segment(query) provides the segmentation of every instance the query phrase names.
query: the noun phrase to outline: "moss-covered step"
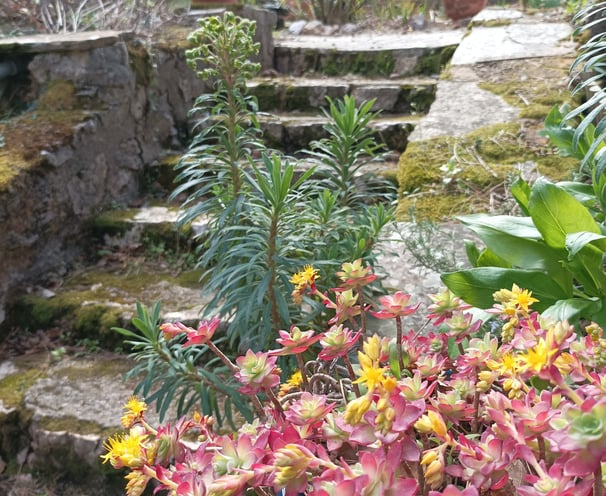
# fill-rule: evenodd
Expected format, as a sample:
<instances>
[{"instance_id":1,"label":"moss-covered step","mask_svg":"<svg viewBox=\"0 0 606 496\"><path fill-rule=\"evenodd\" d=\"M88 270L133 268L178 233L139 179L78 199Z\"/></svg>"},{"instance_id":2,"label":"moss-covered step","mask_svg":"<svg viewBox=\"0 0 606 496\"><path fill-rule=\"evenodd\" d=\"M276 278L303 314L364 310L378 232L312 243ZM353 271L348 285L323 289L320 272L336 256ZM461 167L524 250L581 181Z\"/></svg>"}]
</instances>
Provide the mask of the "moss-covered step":
<instances>
[{"instance_id":1,"label":"moss-covered step","mask_svg":"<svg viewBox=\"0 0 606 496\"><path fill-rule=\"evenodd\" d=\"M410 114L427 112L435 97L437 79L428 77L416 77L392 79L376 79L347 77L335 78L314 78L310 77L298 78L288 76L286 77L264 77L251 80L248 85L250 93L257 98L260 111L269 112L310 111L315 109L328 107L327 97L333 100L341 99L346 95L351 95L359 102L377 99L371 110L386 113Z\"/></svg>"},{"instance_id":2,"label":"moss-covered step","mask_svg":"<svg viewBox=\"0 0 606 496\"><path fill-rule=\"evenodd\" d=\"M371 77L383 77L439 74L444 66L448 63L464 34L464 30L458 29L449 31L363 36L324 36L276 37L274 54L276 70L283 74L298 75L309 73L317 73L329 76L340 76L348 74L356 74Z\"/></svg>"},{"instance_id":3,"label":"moss-covered step","mask_svg":"<svg viewBox=\"0 0 606 496\"><path fill-rule=\"evenodd\" d=\"M181 266L172 255L145 259L141 257L127 254L117 263L106 262L67 277L62 285L53 291L35 291L16 296L7 309L6 325L21 329L25 332L41 329L61 328L68 341L99 345L107 349L123 347L122 337L111 328L130 326L130 320L135 315L137 301L150 308L157 301L161 302L163 320L178 320L192 324L196 324L208 298L202 294L201 273L197 270L180 271Z\"/></svg>"},{"instance_id":4,"label":"moss-covered step","mask_svg":"<svg viewBox=\"0 0 606 496\"><path fill-rule=\"evenodd\" d=\"M202 236L207 227L207 222L201 219L182 227L177 227L176 223L180 212L178 207L162 205L156 206L146 206L138 208L108 210L96 216L92 223L92 231L94 236L108 248L135 248L139 247L157 249L161 248L173 252L182 251L190 246L192 239L197 236Z\"/></svg>"},{"instance_id":5,"label":"moss-covered step","mask_svg":"<svg viewBox=\"0 0 606 496\"><path fill-rule=\"evenodd\" d=\"M58 479L65 476L74 484L94 484L100 488L98 494L123 494L124 482L120 473L103 464L100 455L105 452L103 445L106 438L123 430L120 421L123 412L122 408L134 390L136 380L123 381L124 375L135 364L124 355L98 353L79 358L64 355L41 352L3 361L0 367L0 457L7 465L3 469L4 475L31 471ZM151 407L148 413L149 420L155 424L159 419ZM168 420L174 420L175 412L169 411ZM24 465L23 453L27 453L27 461Z\"/></svg>"},{"instance_id":6,"label":"moss-covered step","mask_svg":"<svg viewBox=\"0 0 606 496\"><path fill-rule=\"evenodd\" d=\"M427 219L438 221L450 219L457 215L482 212L509 213L515 210L516 204L507 193L508 186L519 174L530 180L541 175L557 181L569 179L572 171L578 169L578 160L570 157L562 158L545 139L537 135L537 125L527 121L497 124L480 128L463 136L441 136L430 139L411 142L399 161L398 178L400 189L400 198L398 204L398 220L410 220L413 213L416 220Z\"/></svg>"},{"instance_id":7,"label":"moss-covered step","mask_svg":"<svg viewBox=\"0 0 606 496\"><path fill-rule=\"evenodd\" d=\"M309 148L311 141L327 138L328 134L324 127L329 120L323 116L290 113L286 114L259 115L259 122L263 132L263 136L268 146L279 149L287 153L294 153ZM391 116L384 116L373 120L369 126L376 131L378 141L384 143L388 150L402 151L406 149L408 137L413 131L418 118L414 116L395 117Z\"/></svg>"}]
</instances>

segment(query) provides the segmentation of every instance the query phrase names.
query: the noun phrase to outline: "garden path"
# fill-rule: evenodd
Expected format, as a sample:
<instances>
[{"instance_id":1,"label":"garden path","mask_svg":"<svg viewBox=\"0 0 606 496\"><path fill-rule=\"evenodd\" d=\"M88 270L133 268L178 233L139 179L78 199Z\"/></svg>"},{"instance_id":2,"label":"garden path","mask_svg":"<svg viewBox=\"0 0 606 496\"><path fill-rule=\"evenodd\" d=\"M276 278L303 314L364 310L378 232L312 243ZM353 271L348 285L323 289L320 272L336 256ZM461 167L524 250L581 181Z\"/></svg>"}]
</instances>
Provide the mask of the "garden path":
<instances>
[{"instance_id":1,"label":"garden path","mask_svg":"<svg viewBox=\"0 0 606 496\"><path fill-rule=\"evenodd\" d=\"M103 353L82 358L69 358L43 353L11 358L0 363L0 411L1 433L13 433L17 454L16 463L35 465L41 461L55 461L54 471L64 470L71 462L97 470L104 435L119 428L121 406L132 392L132 384L124 384L120 377L129 364ZM496 95L478 87L487 68L497 63L574 54L574 47L570 41L571 30L568 24L540 13L532 16L513 10L489 9L474 19L474 25L454 52L449 78L438 80L436 99L429 111L416 125L410 140L421 140L431 136L455 135L496 122L508 122L519 118L519 110ZM413 300L438 290L440 281L438 272L421 266L411 254L406 252L399 236L394 234L391 240L385 243L380 262L387 276L385 285L414 294ZM446 224L430 246L421 246L435 258L449 257L452 250L457 250L461 261L461 240L466 234L456 224ZM107 489L89 484L87 490L79 489L79 494L89 496L108 494ZM411 230L411 224L399 224L399 230ZM498 78L500 70L490 71L490 79ZM0 460L0 474L9 460ZM317 48L322 42L316 38L312 41ZM16 483L11 494L20 494ZM182 297L197 297L193 292ZM18 432L27 424L27 432ZM302 36L296 43L305 43ZM66 496L77 493L63 492ZM27 479L20 482L27 485Z\"/></svg>"}]
</instances>

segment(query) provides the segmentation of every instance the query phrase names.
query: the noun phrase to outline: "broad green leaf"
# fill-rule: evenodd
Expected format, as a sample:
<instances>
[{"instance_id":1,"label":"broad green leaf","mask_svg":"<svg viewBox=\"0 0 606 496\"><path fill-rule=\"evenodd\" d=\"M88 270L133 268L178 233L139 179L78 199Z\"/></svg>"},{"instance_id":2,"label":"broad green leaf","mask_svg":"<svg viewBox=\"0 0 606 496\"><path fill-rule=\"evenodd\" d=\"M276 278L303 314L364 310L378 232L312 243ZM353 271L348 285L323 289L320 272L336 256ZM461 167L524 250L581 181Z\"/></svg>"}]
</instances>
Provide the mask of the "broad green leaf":
<instances>
[{"instance_id":1,"label":"broad green leaf","mask_svg":"<svg viewBox=\"0 0 606 496\"><path fill-rule=\"evenodd\" d=\"M510 187L510 192L520 207L524 215L528 216L528 204L530 196L531 189L529 185L522 177L518 177L513 183Z\"/></svg>"},{"instance_id":2,"label":"broad green leaf","mask_svg":"<svg viewBox=\"0 0 606 496\"><path fill-rule=\"evenodd\" d=\"M589 319L591 315L599 312L603 305L603 301L596 298L592 299L571 298L558 301L548 308L542 313L543 317L550 318L556 321L567 321L574 324L580 318L584 318Z\"/></svg>"},{"instance_id":3,"label":"broad green leaf","mask_svg":"<svg viewBox=\"0 0 606 496\"><path fill-rule=\"evenodd\" d=\"M479 308L490 308L494 302L492 295L496 291L503 289L510 289L514 283L520 287L530 290L539 301L534 306L539 312L561 299L571 298L572 294L572 288L563 288L559 285L549 276L542 271L481 267L442 274L441 279L452 292L468 303Z\"/></svg>"},{"instance_id":4,"label":"broad green leaf","mask_svg":"<svg viewBox=\"0 0 606 496\"><path fill-rule=\"evenodd\" d=\"M481 254L480 250L474 242L466 240L465 245L466 254L469 261L473 267L477 267L479 258Z\"/></svg>"},{"instance_id":5,"label":"broad green leaf","mask_svg":"<svg viewBox=\"0 0 606 496\"><path fill-rule=\"evenodd\" d=\"M502 215L474 214L470 215L456 217L471 229L475 231L484 228L501 231L517 237L540 240L541 236L530 217L521 217Z\"/></svg>"},{"instance_id":6,"label":"broad green leaf","mask_svg":"<svg viewBox=\"0 0 606 496\"><path fill-rule=\"evenodd\" d=\"M548 246L558 249L565 249L566 235L582 231L600 233L599 227L587 209L571 195L558 186L543 179L538 179L532 189L529 204L529 211L533 222Z\"/></svg>"},{"instance_id":7,"label":"broad green leaf","mask_svg":"<svg viewBox=\"0 0 606 496\"><path fill-rule=\"evenodd\" d=\"M592 244L602 251L606 251L606 236L592 232L579 232L566 235L566 248L569 253L569 257L574 257L582 248L588 244Z\"/></svg>"},{"instance_id":8,"label":"broad green leaf","mask_svg":"<svg viewBox=\"0 0 606 496\"><path fill-rule=\"evenodd\" d=\"M494 267L511 268L511 264L506 260L500 257L491 250L486 247L480 254L477 260L476 267Z\"/></svg>"},{"instance_id":9,"label":"broad green leaf","mask_svg":"<svg viewBox=\"0 0 606 496\"><path fill-rule=\"evenodd\" d=\"M460 218L462 221L476 233L494 255L493 258L483 254L477 264L483 266L494 265L502 267L512 267L526 269L538 269L550 271L560 278L563 271L560 261L563 255L543 243L539 232L528 217L473 215Z\"/></svg>"}]
</instances>

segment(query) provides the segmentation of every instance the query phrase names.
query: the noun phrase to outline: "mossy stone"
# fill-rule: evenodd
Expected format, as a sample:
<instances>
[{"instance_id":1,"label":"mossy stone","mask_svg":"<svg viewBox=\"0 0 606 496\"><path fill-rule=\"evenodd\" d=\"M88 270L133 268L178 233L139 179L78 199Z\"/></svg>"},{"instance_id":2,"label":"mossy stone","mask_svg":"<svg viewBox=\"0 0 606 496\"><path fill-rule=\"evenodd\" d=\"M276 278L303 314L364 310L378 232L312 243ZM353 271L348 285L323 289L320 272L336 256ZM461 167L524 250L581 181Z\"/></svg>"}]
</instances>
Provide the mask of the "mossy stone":
<instances>
[{"instance_id":1,"label":"mossy stone","mask_svg":"<svg viewBox=\"0 0 606 496\"><path fill-rule=\"evenodd\" d=\"M50 111L73 110L77 107L78 102L75 87L72 81L64 80L54 80L49 82L47 89L39 97L36 102L37 110Z\"/></svg>"},{"instance_id":2,"label":"mossy stone","mask_svg":"<svg viewBox=\"0 0 606 496\"><path fill-rule=\"evenodd\" d=\"M414 74L419 75L427 75L440 74L444 68L450 61L456 49L456 46L450 46L439 49L433 49L428 53L421 56L418 60L413 71Z\"/></svg>"},{"instance_id":3,"label":"mossy stone","mask_svg":"<svg viewBox=\"0 0 606 496\"><path fill-rule=\"evenodd\" d=\"M79 110L69 111L50 111L42 110L28 112L5 121L0 121L0 134L4 141L4 146L0 147L0 192L8 190L12 181L23 172L42 164L44 160L40 154L42 150L53 150L70 142L74 134L74 127L88 119L92 115L88 112Z\"/></svg>"},{"instance_id":4,"label":"mossy stone","mask_svg":"<svg viewBox=\"0 0 606 496\"><path fill-rule=\"evenodd\" d=\"M410 208L414 207L416 219L444 220L459 214L487 211L490 200L485 192L494 188L505 193L507 181L519 173L520 164L535 163L539 173L557 181L570 178L571 171L578 167L578 160L558 156L548 143L534 143L531 147L526 139L526 133L536 133L536 129L523 129L521 123L505 123L482 128L462 137L442 137L411 143L401 157L398 168L398 178L400 189L400 196L397 215L400 220L410 219ZM447 163L455 156L455 165L461 169L453 176L451 181L443 181L447 174L439 168Z\"/></svg>"},{"instance_id":5,"label":"mossy stone","mask_svg":"<svg viewBox=\"0 0 606 496\"><path fill-rule=\"evenodd\" d=\"M39 369L29 369L20 371L14 374L9 375L0 380L0 398L5 408L18 407L21 405L25 394L29 388L33 385L35 381L45 376L44 371Z\"/></svg>"}]
</instances>

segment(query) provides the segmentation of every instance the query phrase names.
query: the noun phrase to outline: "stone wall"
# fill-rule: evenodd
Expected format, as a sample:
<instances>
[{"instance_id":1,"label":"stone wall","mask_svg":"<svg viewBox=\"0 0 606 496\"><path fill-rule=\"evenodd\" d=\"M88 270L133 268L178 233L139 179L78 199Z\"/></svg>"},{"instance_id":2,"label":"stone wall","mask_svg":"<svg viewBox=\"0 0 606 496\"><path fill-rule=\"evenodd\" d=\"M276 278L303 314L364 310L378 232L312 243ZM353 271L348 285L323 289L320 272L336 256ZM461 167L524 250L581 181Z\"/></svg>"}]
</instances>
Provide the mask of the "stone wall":
<instances>
[{"instance_id":1,"label":"stone wall","mask_svg":"<svg viewBox=\"0 0 606 496\"><path fill-rule=\"evenodd\" d=\"M0 125L0 239L0 324L5 320L4 309L11 291L19 285L38 281L52 270L60 277L85 249L87 222L100 210L114 204L125 205L141 196L144 168L172 149L179 149L187 138L188 113L198 95L205 91L205 86L185 64L184 37L190 29L186 25L173 44L164 42L149 48L149 42L137 39L131 33L101 32L4 38L0 40L0 63L16 59L28 69L31 86L29 90L30 107L26 113ZM265 38L271 28L261 29ZM195 28L195 17L190 24Z\"/></svg>"}]
</instances>

